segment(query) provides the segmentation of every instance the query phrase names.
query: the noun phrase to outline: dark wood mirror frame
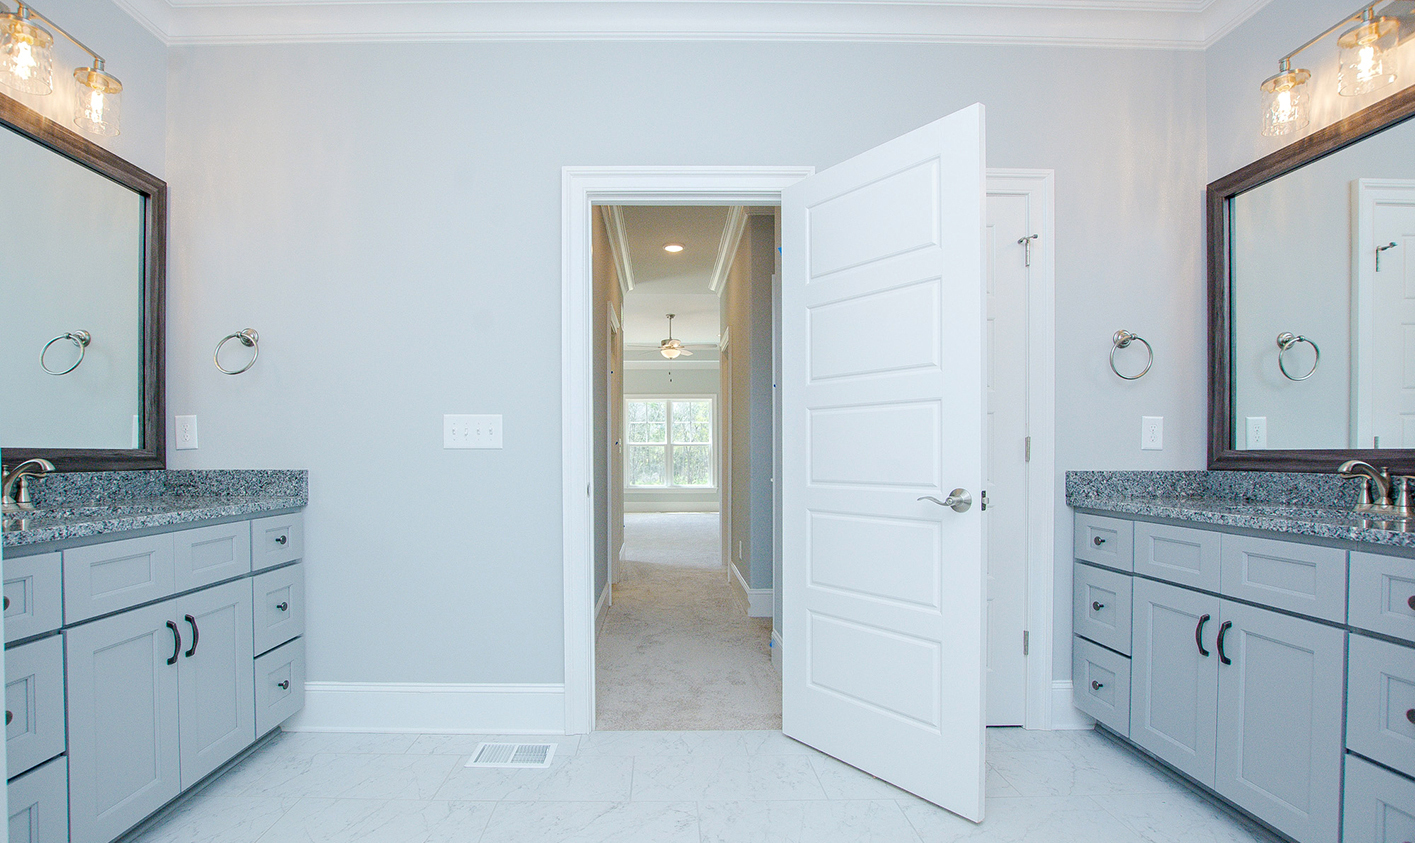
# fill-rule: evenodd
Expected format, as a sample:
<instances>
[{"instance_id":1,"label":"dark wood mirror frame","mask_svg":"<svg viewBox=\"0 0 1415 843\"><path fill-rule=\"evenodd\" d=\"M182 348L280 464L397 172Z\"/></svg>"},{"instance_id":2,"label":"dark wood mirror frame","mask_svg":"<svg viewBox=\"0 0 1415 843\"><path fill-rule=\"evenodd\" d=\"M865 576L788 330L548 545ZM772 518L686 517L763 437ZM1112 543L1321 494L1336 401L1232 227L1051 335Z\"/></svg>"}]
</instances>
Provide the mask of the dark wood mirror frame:
<instances>
[{"instance_id":1,"label":"dark wood mirror frame","mask_svg":"<svg viewBox=\"0 0 1415 843\"><path fill-rule=\"evenodd\" d=\"M1233 446L1234 428L1231 316L1231 232L1230 201L1233 197L1415 116L1415 87L1408 87L1334 124L1319 130L1207 186L1207 222L1209 331L1209 420L1208 469L1310 472L1334 472L1344 460L1361 459L1402 474L1415 474L1415 449L1236 450Z\"/></svg>"},{"instance_id":2,"label":"dark wood mirror frame","mask_svg":"<svg viewBox=\"0 0 1415 843\"><path fill-rule=\"evenodd\" d=\"M60 471L81 471L165 469L165 268L167 216L167 185L161 180L4 94L0 94L0 124L140 194L144 199L144 288L143 292L141 402L142 448L132 449L11 448L0 442L6 466L32 458L46 458ZM20 396L7 396L8 406L12 412L20 405Z\"/></svg>"}]
</instances>

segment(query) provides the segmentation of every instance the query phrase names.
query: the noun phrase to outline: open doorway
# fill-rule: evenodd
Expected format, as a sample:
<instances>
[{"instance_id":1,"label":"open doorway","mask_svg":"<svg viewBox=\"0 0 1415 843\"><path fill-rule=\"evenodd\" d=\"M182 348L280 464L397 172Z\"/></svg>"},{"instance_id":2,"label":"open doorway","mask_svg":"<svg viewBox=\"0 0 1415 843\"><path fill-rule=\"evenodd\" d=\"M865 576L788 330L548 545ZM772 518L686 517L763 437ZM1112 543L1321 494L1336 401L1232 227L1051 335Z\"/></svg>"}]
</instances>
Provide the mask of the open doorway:
<instances>
[{"instance_id":1,"label":"open doorway","mask_svg":"<svg viewBox=\"0 0 1415 843\"><path fill-rule=\"evenodd\" d=\"M772 280L777 268L777 215L775 207L602 205L592 215L593 305L597 323L595 401L596 501L595 725L600 730L694 730L779 729L781 724L781 681L771 659L772 535Z\"/></svg>"}]
</instances>

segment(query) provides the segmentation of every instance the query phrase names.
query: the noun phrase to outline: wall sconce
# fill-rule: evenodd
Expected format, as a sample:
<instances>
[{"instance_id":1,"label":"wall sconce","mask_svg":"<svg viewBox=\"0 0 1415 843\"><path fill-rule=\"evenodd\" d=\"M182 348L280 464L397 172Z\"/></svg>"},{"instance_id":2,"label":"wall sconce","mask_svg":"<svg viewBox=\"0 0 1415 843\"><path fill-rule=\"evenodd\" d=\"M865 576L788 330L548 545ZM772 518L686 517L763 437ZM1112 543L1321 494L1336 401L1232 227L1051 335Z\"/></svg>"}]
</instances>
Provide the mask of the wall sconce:
<instances>
[{"instance_id":1,"label":"wall sconce","mask_svg":"<svg viewBox=\"0 0 1415 843\"><path fill-rule=\"evenodd\" d=\"M1375 16L1375 5L1369 3L1279 59L1279 73L1262 82L1263 102L1263 136L1278 136L1298 131L1309 124L1310 97L1306 85L1312 75L1305 68L1292 69L1291 62L1296 55L1347 24L1355 21L1359 24L1339 36L1340 61L1338 71L1338 94L1345 96L1354 96L1371 92L1397 81L1392 59L1400 22L1393 18Z\"/></svg>"},{"instance_id":2,"label":"wall sconce","mask_svg":"<svg viewBox=\"0 0 1415 843\"><path fill-rule=\"evenodd\" d=\"M92 67L77 67L74 72L76 83L74 122L85 131L104 136L114 136L119 134L122 83L106 71L104 59L48 18L21 1L16 12L0 11L0 83L22 93L45 95L52 93L53 37L48 30L33 21L38 20L47 24L92 57Z\"/></svg>"}]
</instances>

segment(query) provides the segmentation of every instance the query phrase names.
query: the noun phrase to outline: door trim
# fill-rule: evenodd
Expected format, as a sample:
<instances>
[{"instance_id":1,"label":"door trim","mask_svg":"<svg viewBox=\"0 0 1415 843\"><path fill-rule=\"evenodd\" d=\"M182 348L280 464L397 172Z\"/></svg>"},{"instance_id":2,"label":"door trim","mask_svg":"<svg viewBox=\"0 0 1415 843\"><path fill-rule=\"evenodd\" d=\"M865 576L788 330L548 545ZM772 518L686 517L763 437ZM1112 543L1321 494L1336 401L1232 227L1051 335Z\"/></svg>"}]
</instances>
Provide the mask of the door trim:
<instances>
[{"instance_id":1,"label":"door trim","mask_svg":"<svg viewBox=\"0 0 1415 843\"><path fill-rule=\"evenodd\" d=\"M1027 430L1032 439L1032 454L1028 464L1027 587L1026 616L1030 647L1027 670L1025 728L1051 730L1055 725L1070 726L1076 719L1075 712L1055 712L1053 702L1055 609L1054 604L1056 503L1061 479L1055 469L1055 272L1054 169L986 169L986 195L1019 195L1028 198L1028 220L1033 233L1040 235L1033 248L1028 283L1028 389Z\"/></svg>"},{"instance_id":2,"label":"door trim","mask_svg":"<svg viewBox=\"0 0 1415 843\"><path fill-rule=\"evenodd\" d=\"M593 204L674 205L750 205L779 204L781 189L815 172L815 167L566 167L562 169L562 294L561 299L562 501L565 733L586 734L594 725L594 608L593 579L594 539L593 402L591 216Z\"/></svg>"}]
</instances>

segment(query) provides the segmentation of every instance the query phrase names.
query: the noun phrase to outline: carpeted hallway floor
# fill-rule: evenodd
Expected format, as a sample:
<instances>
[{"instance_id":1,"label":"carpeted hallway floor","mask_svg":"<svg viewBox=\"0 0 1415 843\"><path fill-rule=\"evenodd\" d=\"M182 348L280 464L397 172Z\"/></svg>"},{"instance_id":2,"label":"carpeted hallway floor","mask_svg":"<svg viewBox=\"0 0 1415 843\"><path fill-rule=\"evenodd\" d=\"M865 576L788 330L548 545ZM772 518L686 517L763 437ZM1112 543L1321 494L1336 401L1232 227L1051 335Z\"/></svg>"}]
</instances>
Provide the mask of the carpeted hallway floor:
<instances>
[{"instance_id":1,"label":"carpeted hallway floor","mask_svg":"<svg viewBox=\"0 0 1415 843\"><path fill-rule=\"evenodd\" d=\"M720 556L719 518L716 513L628 513L626 519L621 581L613 589L613 602L597 640L596 690L598 730L748 730L781 728L781 684L769 651L770 619L750 619L734 600Z\"/></svg>"}]
</instances>

